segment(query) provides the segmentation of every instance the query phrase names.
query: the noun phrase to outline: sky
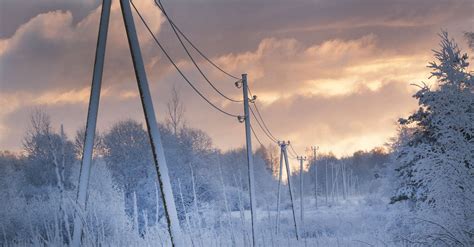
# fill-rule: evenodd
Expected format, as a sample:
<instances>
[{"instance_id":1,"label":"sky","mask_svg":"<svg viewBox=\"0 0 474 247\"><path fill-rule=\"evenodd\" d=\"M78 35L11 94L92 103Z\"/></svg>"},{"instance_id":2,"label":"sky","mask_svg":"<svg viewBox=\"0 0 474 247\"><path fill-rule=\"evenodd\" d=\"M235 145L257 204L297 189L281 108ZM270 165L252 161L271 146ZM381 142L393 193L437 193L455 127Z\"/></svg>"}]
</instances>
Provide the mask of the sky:
<instances>
[{"instance_id":1,"label":"sky","mask_svg":"<svg viewBox=\"0 0 474 247\"><path fill-rule=\"evenodd\" d=\"M276 138L291 141L298 153L304 154L311 145L318 145L323 152L332 152L339 156L384 145L396 135L398 118L407 116L418 107L412 96L416 89L413 83L432 82L427 64L433 60L432 49L438 48L438 33L446 29L462 48L467 47L462 32L474 30L474 0L389 0L299 0L291 1L269 0L163 0L163 4L182 31L217 64L234 75L247 74L252 92L257 95L257 104L268 126ZM30 114L36 109L42 109L50 115L56 130L62 123L69 137L85 125L99 24L101 1L94 0L0 0L0 150L21 151L23 137L28 127ZM173 86L178 89L185 108L185 118L188 126L204 130L213 140L214 145L225 150L242 147L245 142L244 126L235 119L217 112L195 94L170 65L135 14L135 21L157 116L160 122L166 118L166 107ZM98 123L99 132L107 131L115 122L129 118L140 121L144 120L118 0L113 0L112 12L110 20ZM134 1L154 32L184 72L212 102L231 113L242 114L242 104L227 101L212 90L194 68L179 45L169 25L152 0ZM199 64L219 89L231 98L242 99L242 91L234 86L235 80L224 76L200 58ZM255 131L265 145L270 142L254 122Z\"/></svg>"}]
</instances>

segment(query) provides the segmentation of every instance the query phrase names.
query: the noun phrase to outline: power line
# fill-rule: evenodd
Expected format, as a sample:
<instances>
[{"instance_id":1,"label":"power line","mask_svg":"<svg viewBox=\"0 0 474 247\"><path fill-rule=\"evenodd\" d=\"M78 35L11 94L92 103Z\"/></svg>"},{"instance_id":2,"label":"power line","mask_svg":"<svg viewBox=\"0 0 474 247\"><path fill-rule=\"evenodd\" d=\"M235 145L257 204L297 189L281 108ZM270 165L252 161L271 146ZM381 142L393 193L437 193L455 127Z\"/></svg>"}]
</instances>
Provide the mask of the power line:
<instances>
[{"instance_id":1,"label":"power line","mask_svg":"<svg viewBox=\"0 0 474 247\"><path fill-rule=\"evenodd\" d=\"M249 107L249 108L257 123L264 133L271 141L277 143L277 139L271 138L273 137L269 135L264 128L257 117L256 116L253 110L252 111L252 107Z\"/></svg>"},{"instance_id":2,"label":"power line","mask_svg":"<svg viewBox=\"0 0 474 247\"><path fill-rule=\"evenodd\" d=\"M139 11L134 4L133 1L130 1L131 4L148 31L155 41L156 43L171 63L181 76L191 87L196 93L210 105L222 113L229 116L239 118L239 116L225 111L215 105L200 92L190 81L179 68L158 40L148 25Z\"/></svg>"},{"instance_id":3,"label":"power line","mask_svg":"<svg viewBox=\"0 0 474 247\"><path fill-rule=\"evenodd\" d=\"M168 19L168 20L172 26L176 27L176 29L185 39L199 54L213 66L220 71L230 77L234 79L240 80L241 78L235 76L227 72L216 64L210 59L198 48L193 44L190 40L179 28L172 20ZM155 3L158 7L164 14L164 9L162 6L161 1L158 2L155 0Z\"/></svg>"},{"instance_id":4,"label":"power line","mask_svg":"<svg viewBox=\"0 0 474 247\"><path fill-rule=\"evenodd\" d=\"M290 145L289 145L291 149L292 150L294 155L298 157L299 155L298 154L293 147L293 146L290 142Z\"/></svg>"},{"instance_id":5,"label":"power line","mask_svg":"<svg viewBox=\"0 0 474 247\"><path fill-rule=\"evenodd\" d=\"M255 101L256 100L252 101L252 102L257 113L257 114L261 120L265 129L271 137L270 139L274 139L272 140L276 141L279 139L275 137L269 129L259 110ZM248 89L250 95L253 95L249 87Z\"/></svg>"},{"instance_id":6,"label":"power line","mask_svg":"<svg viewBox=\"0 0 474 247\"><path fill-rule=\"evenodd\" d=\"M264 119L259 111L256 103L254 99L252 102L256 111L258 116L260 116L257 118L257 117L251 107L248 108L250 109L252 114L260 127L270 140L274 141L274 142L278 143L278 139L274 137L274 136L271 132L266 124ZM299 156L297 152L295 150L290 142L289 144L290 148L290 152L288 152L290 158L295 159ZM253 95L249 87L248 90L248 91L250 95ZM261 121L263 123L261 124L260 122ZM260 119L260 121L259 120L259 117Z\"/></svg>"},{"instance_id":7,"label":"power line","mask_svg":"<svg viewBox=\"0 0 474 247\"><path fill-rule=\"evenodd\" d=\"M277 139L271 132L267 126L265 121L261 114L260 113L260 112L257 106L256 102L253 102L254 107L257 113L263 124L263 125L269 134L273 139L277 140Z\"/></svg>"},{"instance_id":8,"label":"power line","mask_svg":"<svg viewBox=\"0 0 474 247\"><path fill-rule=\"evenodd\" d=\"M298 156L297 155L295 156L291 151L290 149L290 152L287 152L291 159L297 159Z\"/></svg>"},{"instance_id":9,"label":"power line","mask_svg":"<svg viewBox=\"0 0 474 247\"><path fill-rule=\"evenodd\" d=\"M250 126L251 130L254 136L258 142L261 146L264 146L256 134L251 124Z\"/></svg>"},{"instance_id":10,"label":"power line","mask_svg":"<svg viewBox=\"0 0 474 247\"><path fill-rule=\"evenodd\" d=\"M161 0L155 1L155 3L160 10L165 16L170 24L172 29L184 50L196 68L203 77L213 89L217 92L223 97L233 102L242 102L242 100L235 100L230 98L223 94L220 90L216 88L203 72L196 62L184 43L181 38L181 36L204 58L212 65L219 70L230 77L239 80L241 79L232 75L221 68L213 62L198 48L192 42L180 29L173 21L169 16L165 10ZM151 30L148 26L138 10L131 0L132 5L142 21L158 45L181 75L196 92L197 93L212 106L223 113L235 117L239 117L239 116L228 113L216 106L201 94L192 84L185 76L178 67L173 61L166 51L159 42ZM272 134L267 125L259 110L254 100L253 104L258 116L258 119L251 107L250 108L252 114L260 127L268 138L273 142L277 142L277 138ZM253 134L259 143L263 145L262 143L256 134L252 126L250 126ZM294 155L298 156L297 152L295 151L293 147L290 142L290 147ZM253 95L250 90L248 87L249 94Z\"/></svg>"},{"instance_id":11,"label":"power line","mask_svg":"<svg viewBox=\"0 0 474 247\"><path fill-rule=\"evenodd\" d=\"M209 85L219 94L226 99L233 102L243 102L243 100L237 100L230 98L222 93L219 89L214 86L213 84L204 73L198 65L191 54L182 40L180 35L177 30L177 28L174 23L168 15L160 1L159 2L160 6L159 4L155 2L156 3L158 7L165 16L170 24L171 27L181 45L192 62L196 68Z\"/></svg>"},{"instance_id":12,"label":"power line","mask_svg":"<svg viewBox=\"0 0 474 247\"><path fill-rule=\"evenodd\" d=\"M297 155L296 157L295 155L290 152L292 151L286 153L290 156L291 159L297 159Z\"/></svg>"}]
</instances>

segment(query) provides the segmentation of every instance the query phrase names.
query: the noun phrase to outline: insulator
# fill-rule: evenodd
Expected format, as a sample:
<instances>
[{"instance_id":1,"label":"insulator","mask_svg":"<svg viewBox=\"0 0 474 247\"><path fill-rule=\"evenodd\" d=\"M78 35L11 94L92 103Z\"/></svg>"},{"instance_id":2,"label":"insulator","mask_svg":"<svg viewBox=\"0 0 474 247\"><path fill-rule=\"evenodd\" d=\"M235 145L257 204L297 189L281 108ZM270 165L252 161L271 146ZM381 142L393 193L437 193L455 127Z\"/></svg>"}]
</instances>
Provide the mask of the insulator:
<instances>
[{"instance_id":1,"label":"insulator","mask_svg":"<svg viewBox=\"0 0 474 247\"><path fill-rule=\"evenodd\" d=\"M238 88L241 88L242 86L242 81L240 80L235 82L235 86Z\"/></svg>"}]
</instances>

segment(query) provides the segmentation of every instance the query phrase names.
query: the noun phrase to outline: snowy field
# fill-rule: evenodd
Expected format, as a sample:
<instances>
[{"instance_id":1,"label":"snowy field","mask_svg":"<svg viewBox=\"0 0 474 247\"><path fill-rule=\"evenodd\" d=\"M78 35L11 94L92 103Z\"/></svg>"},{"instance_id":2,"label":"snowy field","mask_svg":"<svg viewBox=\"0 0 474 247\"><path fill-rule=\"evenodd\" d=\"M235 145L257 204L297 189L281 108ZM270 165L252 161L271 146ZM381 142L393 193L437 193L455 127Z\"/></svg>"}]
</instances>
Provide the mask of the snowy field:
<instances>
[{"instance_id":1,"label":"snowy field","mask_svg":"<svg viewBox=\"0 0 474 247\"><path fill-rule=\"evenodd\" d=\"M280 231L278 235L275 234L276 210L258 210L257 245L262 246L400 246L400 242L394 243L388 232L391 217L394 217L394 211L390 210L389 206L381 201L375 204L362 195L335 202L328 206L324 205L324 198L319 198L320 204L316 210L313 198L306 198L304 224L300 222L299 207L296 208L298 224L303 227L300 241L296 240L290 203L287 208L281 211ZM186 246L251 246L250 229L250 214L248 210L231 212L230 216L226 213L217 214L213 211L201 212L199 217L187 216L183 223L184 232L182 240ZM137 232L132 219L125 219L124 227L119 227L112 232L101 219L95 217L94 221L87 225L84 243L89 246L169 246L169 239L163 222L154 226L147 227L142 234ZM2 246L32 246L36 245L53 246L61 246L65 245L58 231L57 225L53 221L47 228L45 224L46 233L41 234L33 229L29 229L32 233L31 239L26 241L4 241ZM47 235L47 240L39 235Z\"/></svg>"}]
</instances>

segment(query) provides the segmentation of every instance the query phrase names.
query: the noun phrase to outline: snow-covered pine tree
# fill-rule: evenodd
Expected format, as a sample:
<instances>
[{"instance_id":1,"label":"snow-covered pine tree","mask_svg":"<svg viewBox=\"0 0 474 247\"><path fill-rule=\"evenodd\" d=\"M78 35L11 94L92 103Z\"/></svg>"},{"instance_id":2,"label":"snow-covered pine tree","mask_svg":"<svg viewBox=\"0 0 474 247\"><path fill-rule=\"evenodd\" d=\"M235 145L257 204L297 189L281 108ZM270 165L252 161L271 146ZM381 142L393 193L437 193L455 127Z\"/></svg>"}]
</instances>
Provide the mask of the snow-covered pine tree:
<instances>
[{"instance_id":1,"label":"snow-covered pine tree","mask_svg":"<svg viewBox=\"0 0 474 247\"><path fill-rule=\"evenodd\" d=\"M392 202L408 200L413 202L413 211L417 220L421 223L415 231L417 235L432 244L437 240L449 245L463 245L470 246L474 245L474 145L474 76L467 71L468 65L468 54L462 54L456 43L444 31L441 35L440 50L433 52L437 62L431 62L428 67L432 69L432 77L436 78L437 83L433 90L424 84L414 96L419 101L420 109L406 119L399 119L402 129L400 138L395 147L395 158L399 179L399 185L396 195L392 198Z\"/></svg>"}]
</instances>

